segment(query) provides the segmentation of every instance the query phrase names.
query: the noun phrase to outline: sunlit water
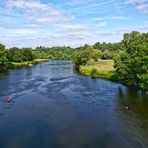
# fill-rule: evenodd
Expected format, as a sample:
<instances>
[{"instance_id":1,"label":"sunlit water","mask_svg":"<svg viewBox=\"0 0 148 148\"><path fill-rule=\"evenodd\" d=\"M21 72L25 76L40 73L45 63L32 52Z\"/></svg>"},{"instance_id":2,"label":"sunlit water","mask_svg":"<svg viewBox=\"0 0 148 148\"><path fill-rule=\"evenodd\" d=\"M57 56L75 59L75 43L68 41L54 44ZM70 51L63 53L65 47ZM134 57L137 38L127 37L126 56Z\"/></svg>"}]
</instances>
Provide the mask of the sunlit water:
<instances>
[{"instance_id":1,"label":"sunlit water","mask_svg":"<svg viewBox=\"0 0 148 148\"><path fill-rule=\"evenodd\" d=\"M148 148L148 96L137 90L127 88L121 84L112 82L107 80L98 79L94 79L77 74L74 70L74 67L70 61L50 61L45 63L39 64L31 68L16 69L8 71L7 75L0 78L0 148ZM7 103L8 95L12 99L11 103Z\"/></svg>"}]
</instances>

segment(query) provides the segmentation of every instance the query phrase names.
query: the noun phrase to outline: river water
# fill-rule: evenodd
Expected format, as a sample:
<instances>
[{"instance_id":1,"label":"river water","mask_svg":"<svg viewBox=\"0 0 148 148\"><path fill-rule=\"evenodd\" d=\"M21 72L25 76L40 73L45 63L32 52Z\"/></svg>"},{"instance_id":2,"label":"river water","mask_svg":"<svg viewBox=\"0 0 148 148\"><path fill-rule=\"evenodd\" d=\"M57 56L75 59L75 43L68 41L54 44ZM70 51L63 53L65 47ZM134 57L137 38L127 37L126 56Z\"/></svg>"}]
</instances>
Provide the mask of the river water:
<instances>
[{"instance_id":1,"label":"river water","mask_svg":"<svg viewBox=\"0 0 148 148\"><path fill-rule=\"evenodd\" d=\"M26 68L9 70L6 76L0 77L0 148L148 148L148 96L139 91L122 85L122 84L100 79L94 79L84 76L82 76L75 72L73 64L69 61L51 61L36 65L30 68ZM11 102L7 104L7 99L10 95Z\"/></svg>"}]
</instances>

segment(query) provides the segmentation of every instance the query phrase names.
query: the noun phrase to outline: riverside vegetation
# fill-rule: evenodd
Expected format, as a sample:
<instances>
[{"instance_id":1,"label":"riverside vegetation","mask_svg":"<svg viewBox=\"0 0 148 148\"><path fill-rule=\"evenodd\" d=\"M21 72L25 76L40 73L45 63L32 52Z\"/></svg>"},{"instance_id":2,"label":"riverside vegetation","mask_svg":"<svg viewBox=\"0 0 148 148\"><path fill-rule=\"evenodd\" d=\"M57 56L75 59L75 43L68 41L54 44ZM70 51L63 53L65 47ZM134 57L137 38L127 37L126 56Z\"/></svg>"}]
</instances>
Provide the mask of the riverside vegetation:
<instances>
[{"instance_id":1,"label":"riverside vegetation","mask_svg":"<svg viewBox=\"0 0 148 148\"><path fill-rule=\"evenodd\" d=\"M112 60L98 60L97 62L93 61L90 61L86 64L88 65L80 65L79 70L80 73L84 75L91 76L93 78L99 78L97 77L102 78L109 79L113 79L114 73L115 75L114 61Z\"/></svg>"},{"instance_id":2,"label":"riverside vegetation","mask_svg":"<svg viewBox=\"0 0 148 148\"><path fill-rule=\"evenodd\" d=\"M26 66L30 66L34 64L36 64L42 62L48 61L50 59L37 59L37 58L32 49L30 48L24 48L20 49L15 47L9 49L5 49L5 46L1 44L0 45L0 72L1 72L9 68L18 68Z\"/></svg>"},{"instance_id":3,"label":"riverside vegetation","mask_svg":"<svg viewBox=\"0 0 148 148\"><path fill-rule=\"evenodd\" d=\"M77 48L65 47L43 47L41 46L34 49L30 48L23 48L21 49L14 47L6 50L4 45L0 44L0 71L4 70L10 67L19 67L28 65L51 59L52 60L73 60L79 70L80 74L88 75L94 78L104 78L119 81L124 83L128 85L139 87L148 92L148 33L141 33L134 31L130 33L125 33L121 42L115 43L97 43L93 45L85 45ZM42 60L35 60L40 59Z\"/></svg>"}]
</instances>

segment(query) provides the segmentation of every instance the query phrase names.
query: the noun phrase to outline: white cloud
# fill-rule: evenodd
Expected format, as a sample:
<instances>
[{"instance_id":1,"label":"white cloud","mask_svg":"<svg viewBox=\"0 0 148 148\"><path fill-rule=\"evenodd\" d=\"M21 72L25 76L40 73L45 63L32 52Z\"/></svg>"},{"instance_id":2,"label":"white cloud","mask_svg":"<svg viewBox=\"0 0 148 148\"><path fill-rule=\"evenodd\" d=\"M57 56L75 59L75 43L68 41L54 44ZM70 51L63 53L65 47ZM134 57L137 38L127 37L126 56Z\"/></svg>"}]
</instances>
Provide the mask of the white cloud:
<instances>
[{"instance_id":1,"label":"white cloud","mask_svg":"<svg viewBox=\"0 0 148 148\"><path fill-rule=\"evenodd\" d=\"M11 46L38 46L39 44L44 45L64 45L62 44L71 45L76 45L86 43L90 43L98 41L108 41L121 40L123 33L132 31L133 30L137 30L143 32L148 30L148 23L146 17L142 14L134 14L135 12L131 9L129 9L131 6L144 13L144 14L148 14L147 9L148 0L106 0L108 1L100 0L65 0L61 1L47 0L0 0L0 42L3 41L6 45ZM133 19L133 23L129 24L129 19ZM55 4L47 3L49 2L53 2ZM143 16L141 18L138 16Z\"/></svg>"},{"instance_id":2,"label":"white cloud","mask_svg":"<svg viewBox=\"0 0 148 148\"><path fill-rule=\"evenodd\" d=\"M103 32L105 33L98 32L97 35L102 36L108 36L106 37L110 36L114 36L115 34L116 33L107 32Z\"/></svg>"},{"instance_id":3,"label":"white cloud","mask_svg":"<svg viewBox=\"0 0 148 148\"><path fill-rule=\"evenodd\" d=\"M138 27L140 28L136 29L142 32L148 32L148 26L141 26L143 27Z\"/></svg>"},{"instance_id":4,"label":"white cloud","mask_svg":"<svg viewBox=\"0 0 148 148\"><path fill-rule=\"evenodd\" d=\"M107 26L107 23L105 22L101 22L95 25L98 27L103 27Z\"/></svg>"},{"instance_id":5,"label":"white cloud","mask_svg":"<svg viewBox=\"0 0 148 148\"><path fill-rule=\"evenodd\" d=\"M130 19L128 17L120 16L113 16L109 17L109 19L116 20L125 20Z\"/></svg>"},{"instance_id":6,"label":"white cloud","mask_svg":"<svg viewBox=\"0 0 148 148\"><path fill-rule=\"evenodd\" d=\"M145 2L145 0L127 0L126 4L127 3L132 4L139 4Z\"/></svg>"},{"instance_id":7,"label":"white cloud","mask_svg":"<svg viewBox=\"0 0 148 148\"><path fill-rule=\"evenodd\" d=\"M66 15L64 14L58 9L53 5L49 3L48 4L44 3L43 3L39 0L27 0L29 1L23 0L7 0L5 3L5 7L11 11L16 12L16 11L20 11L22 15L22 18L23 16L25 20L26 19L30 21L35 21L39 23L61 23L66 21L70 21L74 19L75 19L75 17L70 15Z\"/></svg>"},{"instance_id":8,"label":"white cloud","mask_svg":"<svg viewBox=\"0 0 148 148\"><path fill-rule=\"evenodd\" d=\"M73 40L78 41L86 38L90 35L90 31L89 33L87 26L81 24L77 24L73 23L75 24L67 24L66 26L66 24L59 29L57 29L54 36L51 36L55 39L66 40Z\"/></svg>"},{"instance_id":9,"label":"white cloud","mask_svg":"<svg viewBox=\"0 0 148 148\"><path fill-rule=\"evenodd\" d=\"M34 1L36 0L27 0L29 1L23 0L7 0L6 2L6 6L10 8L14 8L15 6L15 8L26 9L33 9L44 10L48 10L50 6L47 5L42 3L38 0Z\"/></svg>"},{"instance_id":10,"label":"white cloud","mask_svg":"<svg viewBox=\"0 0 148 148\"><path fill-rule=\"evenodd\" d=\"M39 37L42 38L50 37L51 35L51 33L50 32L43 29L37 29L36 31L36 28L30 28L26 26L27 27L22 28L10 29L2 27L0 27L0 32L1 32L0 36L0 40L8 40L12 42L13 44L13 41L18 40L24 41L25 40L29 41L29 39L38 39Z\"/></svg>"},{"instance_id":11,"label":"white cloud","mask_svg":"<svg viewBox=\"0 0 148 148\"><path fill-rule=\"evenodd\" d=\"M102 21L104 19L101 17L96 17L91 19L93 20L91 21Z\"/></svg>"},{"instance_id":12,"label":"white cloud","mask_svg":"<svg viewBox=\"0 0 148 148\"><path fill-rule=\"evenodd\" d=\"M128 33L134 31L144 32L148 32L148 27L146 26L138 26L140 27L130 28L117 28L115 31L115 33L120 34Z\"/></svg>"},{"instance_id":13,"label":"white cloud","mask_svg":"<svg viewBox=\"0 0 148 148\"><path fill-rule=\"evenodd\" d=\"M76 40L74 41L84 40L85 38L86 37L82 35L78 33L79 34L72 33L68 33L66 34L60 34L51 36L51 39L56 39L60 40L58 39L63 40L73 40L71 41Z\"/></svg>"},{"instance_id":14,"label":"white cloud","mask_svg":"<svg viewBox=\"0 0 148 148\"><path fill-rule=\"evenodd\" d=\"M41 26L37 24L32 24L34 23L30 24L24 25L25 28L32 28L30 29L38 28Z\"/></svg>"},{"instance_id":15,"label":"white cloud","mask_svg":"<svg viewBox=\"0 0 148 148\"><path fill-rule=\"evenodd\" d=\"M118 28L114 31L116 31L116 33L120 34L127 33L132 31L132 29L128 28Z\"/></svg>"},{"instance_id":16,"label":"white cloud","mask_svg":"<svg viewBox=\"0 0 148 148\"><path fill-rule=\"evenodd\" d=\"M148 3L146 4L141 4L137 6L137 9L142 12L146 14L148 14Z\"/></svg>"},{"instance_id":17,"label":"white cloud","mask_svg":"<svg viewBox=\"0 0 148 148\"><path fill-rule=\"evenodd\" d=\"M148 1L146 0L127 0L126 3L126 4L130 4L136 7L136 9L137 9L141 12L145 14L148 14Z\"/></svg>"}]
</instances>

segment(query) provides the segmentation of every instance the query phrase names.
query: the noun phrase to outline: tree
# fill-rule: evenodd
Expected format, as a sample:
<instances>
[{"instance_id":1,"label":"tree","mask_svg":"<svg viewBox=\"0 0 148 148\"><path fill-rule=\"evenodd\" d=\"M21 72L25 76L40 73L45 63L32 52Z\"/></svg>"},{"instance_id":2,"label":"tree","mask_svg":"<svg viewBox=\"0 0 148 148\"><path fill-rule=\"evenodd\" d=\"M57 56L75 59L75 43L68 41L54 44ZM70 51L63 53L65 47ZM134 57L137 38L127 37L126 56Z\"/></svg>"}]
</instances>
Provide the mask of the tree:
<instances>
[{"instance_id":1,"label":"tree","mask_svg":"<svg viewBox=\"0 0 148 148\"><path fill-rule=\"evenodd\" d=\"M96 60L100 58L100 52L95 49L91 46L87 45L85 45L82 49L77 51L74 56L73 59L74 63L77 65L85 65L88 61L92 59Z\"/></svg>"},{"instance_id":2,"label":"tree","mask_svg":"<svg viewBox=\"0 0 148 148\"><path fill-rule=\"evenodd\" d=\"M7 55L8 57L8 53L6 49L5 51L5 46L1 44L0 45L0 70L2 70L6 68L8 60Z\"/></svg>"},{"instance_id":3,"label":"tree","mask_svg":"<svg viewBox=\"0 0 148 148\"><path fill-rule=\"evenodd\" d=\"M22 60L25 61L32 61L34 58L32 50L29 48L25 48L21 49L22 51Z\"/></svg>"},{"instance_id":4,"label":"tree","mask_svg":"<svg viewBox=\"0 0 148 148\"><path fill-rule=\"evenodd\" d=\"M31 61L35 58L34 57L32 49L28 48L18 49L20 48L14 47L12 48L10 48L8 52L8 57L10 62L18 62Z\"/></svg>"},{"instance_id":5,"label":"tree","mask_svg":"<svg viewBox=\"0 0 148 148\"><path fill-rule=\"evenodd\" d=\"M123 42L125 46L125 50L124 52L120 54L119 58L115 60L115 63L116 71L120 80L124 80L127 83L132 85L139 86L146 90L148 90L148 50L148 33L145 33L141 34L138 32L132 31L134 32L124 34L124 38L122 42Z\"/></svg>"}]
</instances>

